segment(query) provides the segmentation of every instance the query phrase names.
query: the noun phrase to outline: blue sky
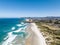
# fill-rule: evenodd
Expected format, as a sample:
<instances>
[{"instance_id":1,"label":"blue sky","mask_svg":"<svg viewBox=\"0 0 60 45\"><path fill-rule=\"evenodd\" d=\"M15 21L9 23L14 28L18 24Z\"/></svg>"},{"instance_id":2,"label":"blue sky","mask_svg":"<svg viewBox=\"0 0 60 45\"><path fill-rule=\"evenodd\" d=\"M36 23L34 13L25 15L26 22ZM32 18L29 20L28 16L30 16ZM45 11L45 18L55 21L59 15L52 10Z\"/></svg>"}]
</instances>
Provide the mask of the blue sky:
<instances>
[{"instance_id":1,"label":"blue sky","mask_svg":"<svg viewBox=\"0 0 60 45\"><path fill-rule=\"evenodd\" d=\"M60 16L60 0L0 0L0 18L3 17L40 17L53 16Z\"/></svg>"}]
</instances>

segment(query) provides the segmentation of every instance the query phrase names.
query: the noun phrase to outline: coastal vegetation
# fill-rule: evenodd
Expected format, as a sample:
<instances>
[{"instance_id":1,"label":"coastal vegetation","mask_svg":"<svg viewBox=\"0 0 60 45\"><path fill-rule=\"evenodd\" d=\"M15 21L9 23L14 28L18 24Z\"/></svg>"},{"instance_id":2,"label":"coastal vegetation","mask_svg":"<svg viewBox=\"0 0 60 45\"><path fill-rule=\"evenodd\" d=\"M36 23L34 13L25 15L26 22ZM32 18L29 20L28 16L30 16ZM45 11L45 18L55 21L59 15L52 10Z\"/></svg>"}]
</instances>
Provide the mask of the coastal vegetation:
<instances>
[{"instance_id":1,"label":"coastal vegetation","mask_svg":"<svg viewBox=\"0 0 60 45\"><path fill-rule=\"evenodd\" d=\"M43 33L42 34L45 38L47 45L60 45L60 20L56 19L52 20L40 20L36 22L35 23L39 26L37 27L42 30L39 30Z\"/></svg>"}]
</instances>

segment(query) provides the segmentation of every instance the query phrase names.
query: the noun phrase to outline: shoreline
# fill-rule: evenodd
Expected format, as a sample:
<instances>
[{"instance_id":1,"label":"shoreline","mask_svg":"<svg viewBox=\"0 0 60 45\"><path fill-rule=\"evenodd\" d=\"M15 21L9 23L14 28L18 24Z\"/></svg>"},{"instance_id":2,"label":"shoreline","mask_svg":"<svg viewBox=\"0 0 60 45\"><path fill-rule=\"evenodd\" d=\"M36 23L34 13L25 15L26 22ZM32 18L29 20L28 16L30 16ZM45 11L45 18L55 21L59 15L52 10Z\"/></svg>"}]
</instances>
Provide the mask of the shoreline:
<instances>
[{"instance_id":1,"label":"shoreline","mask_svg":"<svg viewBox=\"0 0 60 45\"><path fill-rule=\"evenodd\" d=\"M22 35L24 34L20 34L20 35L16 34L15 35L12 33L15 32L15 33L19 33L19 32L25 32L25 31L22 31L26 29L26 26L24 26L25 24L24 25L21 25L21 26L24 26L24 27L22 27L14 31L12 31L8 33L8 39L5 40L5 41L3 41L3 43L1 45L16 45L16 44L18 45L19 44L21 45L20 43L22 38L21 37L23 37ZM20 26L20 25L19 25ZM15 42L16 42L16 43ZM15 44L14 44L15 43Z\"/></svg>"},{"instance_id":2,"label":"shoreline","mask_svg":"<svg viewBox=\"0 0 60 45\"><path fill-rule=\"evenodd\" d=\"M15 40L13 40L13 43L11 44L16 45L16 44L19 44L25 42L23 45L46 45L45 38L42 35L37 26L35 23L29 23L26 29L26 32L28 32L28 34L25 40L25 38L23 42L21 42L21 39L20 36L18 36L15 38ZM15 42L16 42L16 43ZM15 44L14 43L15 43Z\"/></svg>"},{"instance_id":3,"label":"shoreline","mask_svg":"<svg viewBox=\"0 0 60 45\"><path fill-rule=\"evenodd\" d=\"M29 28L30 26L29 30L31 34L29 38L25 41L28 41L26 42L27 44L25 45L47 45L45 41L45 39L42 35L37 26L35 23L30 23Z\"/></svg>"}]
</instances>

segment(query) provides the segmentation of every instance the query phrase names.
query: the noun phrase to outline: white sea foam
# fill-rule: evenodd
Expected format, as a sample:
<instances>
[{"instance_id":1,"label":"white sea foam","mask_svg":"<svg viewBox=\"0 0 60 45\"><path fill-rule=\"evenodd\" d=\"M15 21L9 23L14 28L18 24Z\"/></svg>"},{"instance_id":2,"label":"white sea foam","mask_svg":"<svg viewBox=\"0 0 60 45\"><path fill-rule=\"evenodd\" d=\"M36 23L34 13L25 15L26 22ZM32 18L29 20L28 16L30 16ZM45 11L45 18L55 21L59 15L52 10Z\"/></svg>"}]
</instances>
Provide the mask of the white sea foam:
<instances>
[{"instance_id":1,"label":"white sea foam","mask_svg":"<svg viewBox=\"0 0 60 45\"><path fill-rule=\"evenodd\" d=\"M8 36L3 39L5 40L9 37Z\"/></svg>"},{"instance_id":2,"label":"white sea foam","mask_svg":"<svg viewBox=\"0 0 60 45\"><path fill-rule=\"evenodd\" d=\"M23 27L18 30L14 31L15 32L25 32L26 26L23 28Z\"/></svg>"},{"instance_id":3,"label":"white sea foam","mask_svg":"<svg viewBox=\"0 0 60 45\"><path fill-rule=\"evenodd\" d=\"M23 28L23 27L18 29L18 30L13 31L8 33L8 35L5 39L7 40L5 41L4 41L2 45L12 45L12 41L16 38L17 35L13 35L13 32L20 32L22 29L25 30L26 26ZM14 28L16 27L12 27L12 30L16 29ZM19 24L18 24L17 26L23 26ZM8 36L8 40L7 38ZM23 23L22 22L22 24L23 24Z\"/></svg>"},{"instance_id":4,"label":"white sea foam","mask_svg":"<svg viewBox=\"0 0 60 45\"><path fill-rule=\"evenodd\" d=\"M15 25L19 27L23 25L20 24Z\"/></svg>"},{"instance_id":5,"label":"white sea foam","mask_svg":"<svg viewBox=\"0 0 60 45\"><path fill-rule=\"evenodd\" d=\"M24 22L21 22L22 25L24 25Z\"/></svg>"},{"instance_id":6,"label":"white sea foam","mask_svg":"<svg viewBox=\"0 0 60 45\"><path fill-rule=\"evenodd\" d=\"M13 35L12 32L9 32L8 35L9 38L1 45L10 45L10 43L14 40L17 35Z\"/></svg>"},{"instance_id":7,"label":"white sea foam","mask_svg":"<svg viewBox=\"0 0 60 45\"><path fill-rule=\"evenodd\" d=\"M10 37L5 42L4 41L2 45L12 45L12 43L11 43L15 38L17 35L13 35L12 32L10 32L8 33L8 37ZM19 29L16 31L15 32L18 32L21 31L22 28ZM13 31L14 32L14 31Z\"/></svg>"},{"instance_id":8,"label":"white sea foam","mask_svg":"<svg viewBox=\"0 0 60 45\"><path fill-rule=\"evenodd\" d=\"M13 32L20 32L22 28L19 29Z\"/></svg>"},{"instance_id":9,"label":"white sea foam","mask_svg":"<svg viewBox=\"0 0 60 45\"><path fill-rule=\"evenodd\" d=\"M26 25L23 29L25 30L27 27Z\"/></svg>"},{"instance_id":10,"label":"white sea foam","mask_svg":"<svg viewBox=\"0 0 60 45\"><path fill-rule=\"evenodd\" d=\"M15 27L12 27L12 30L15 30Z\"/></svg>"}]
</instances>

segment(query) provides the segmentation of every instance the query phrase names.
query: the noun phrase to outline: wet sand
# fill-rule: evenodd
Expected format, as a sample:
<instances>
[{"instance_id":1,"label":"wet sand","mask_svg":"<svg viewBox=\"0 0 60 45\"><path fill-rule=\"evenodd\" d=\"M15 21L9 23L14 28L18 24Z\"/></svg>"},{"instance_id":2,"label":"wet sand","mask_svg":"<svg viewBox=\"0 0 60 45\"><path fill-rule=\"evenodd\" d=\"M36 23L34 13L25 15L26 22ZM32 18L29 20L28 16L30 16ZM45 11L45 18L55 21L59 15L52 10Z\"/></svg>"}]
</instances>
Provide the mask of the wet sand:
<instances>
[{"instance_id":1,"label":"wet sand","mask_svg":"<svg viewBox=\"0 0 60 45\"><path fill-rule=\"evenodd\" d=\"M21 42L21 38L19 36L15 38L15 40L13 41L13 43L12 43L13 45L21 45L21 43L23 43L23 45L46 45L45 40L44 40L44 37L41 35L40 31L38 31L38 29L36 29L37 27L35 27L36 26L35 23L32 23L28 25L28 27L26 28L26 32L30 33L28 34L28 36L26 37L26 39L22 39L25 41ZM14 41L16 41L14 42ZM24 43L23 43L24 42Z\"/></svg>"}]
</instances>

